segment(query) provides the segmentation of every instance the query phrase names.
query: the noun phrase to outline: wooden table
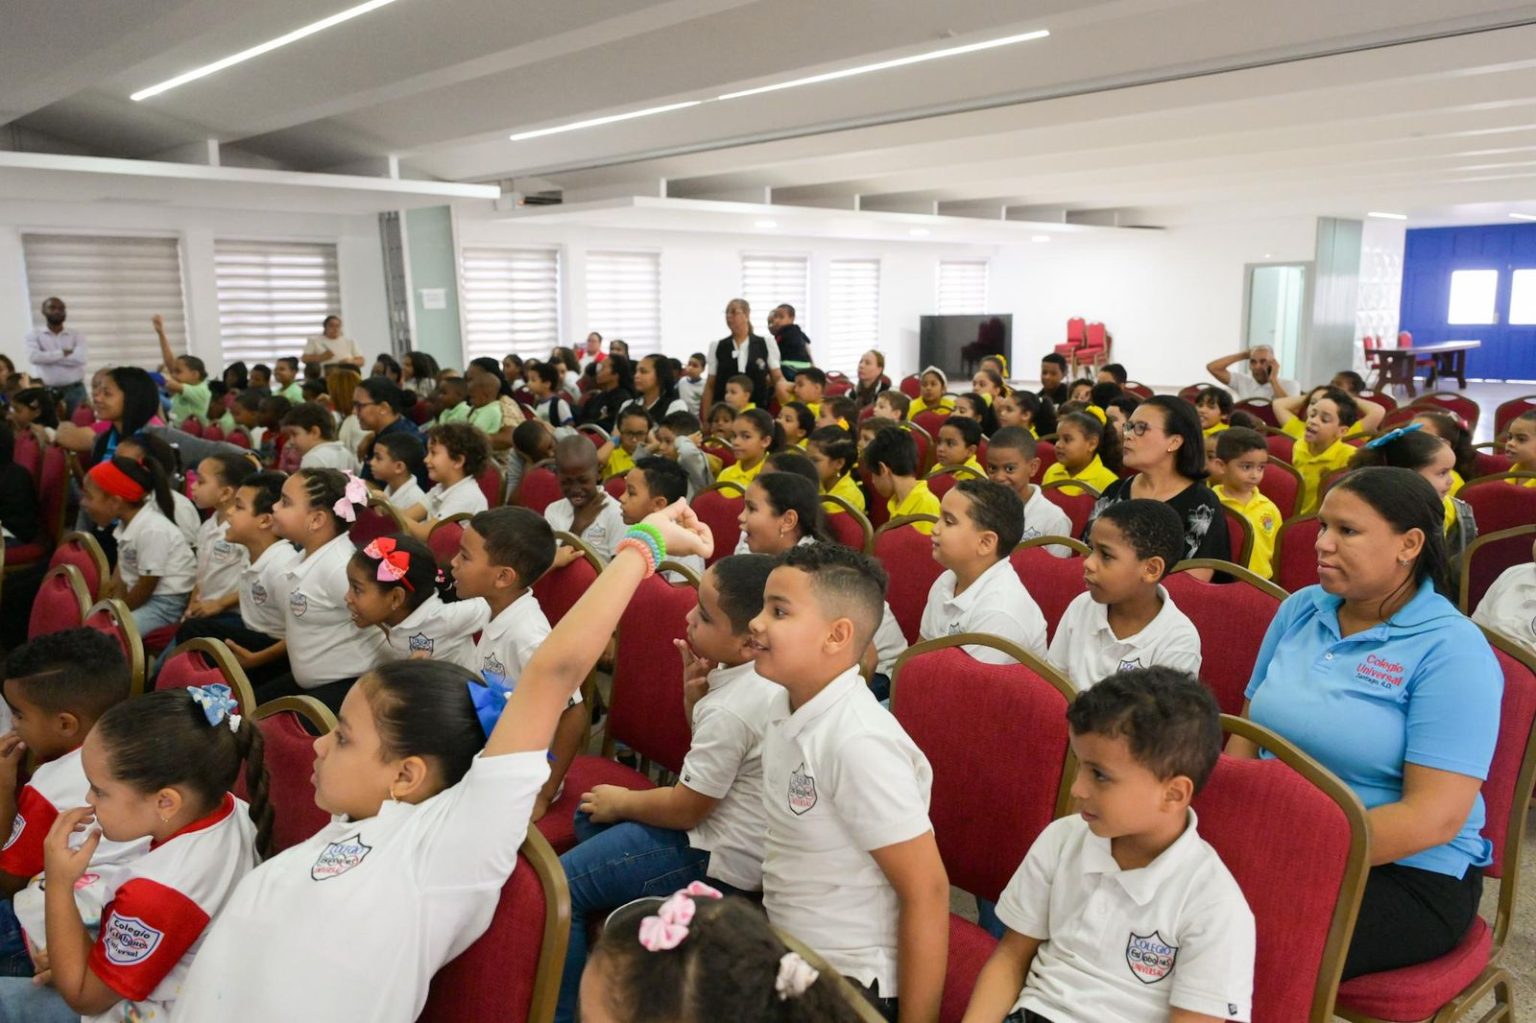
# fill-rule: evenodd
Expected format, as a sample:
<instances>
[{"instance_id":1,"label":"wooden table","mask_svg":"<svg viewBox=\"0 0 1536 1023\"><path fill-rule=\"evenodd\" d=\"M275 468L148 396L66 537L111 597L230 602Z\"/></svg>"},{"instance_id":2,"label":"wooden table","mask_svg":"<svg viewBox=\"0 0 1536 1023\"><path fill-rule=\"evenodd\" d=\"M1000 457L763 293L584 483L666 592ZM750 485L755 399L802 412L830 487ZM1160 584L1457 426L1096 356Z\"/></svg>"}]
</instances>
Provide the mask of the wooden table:
<instances>
[{"instance_id":1,"label":"wooden table","mask_svg":"<svg viewBox=\"0 0 1536 1023\"><path fill-rule=\"evenodd\" d=\"M1468 351L1480 348L1481 340L1454 340L1441 343L1404 348L1375 348L1367 354L1376 363L1379 373L1376 389L1382 390L1394 384L1402 384L1410 397L1417 395L1414 369L1418 360L1425 359L1430 363L1426 386L1432 389L1438 376L1456 377L1459 389L1465 389L1465 358Z\"/></svg>"}]
</instances>

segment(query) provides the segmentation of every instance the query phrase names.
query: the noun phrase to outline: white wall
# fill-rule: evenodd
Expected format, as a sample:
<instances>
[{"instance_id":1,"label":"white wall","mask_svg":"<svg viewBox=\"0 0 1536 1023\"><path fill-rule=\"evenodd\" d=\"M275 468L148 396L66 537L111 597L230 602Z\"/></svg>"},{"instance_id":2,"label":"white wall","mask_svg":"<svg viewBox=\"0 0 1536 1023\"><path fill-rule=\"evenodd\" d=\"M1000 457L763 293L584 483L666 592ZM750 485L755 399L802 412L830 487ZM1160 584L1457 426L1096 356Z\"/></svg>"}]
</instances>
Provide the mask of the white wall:
<instances>
[{"instance_id":1,"label":"white wall","mask_svg":"<svg viewBox=\"0 0 1536 1023\"><path fill-rule=\"evenodd\" d=\"M1386 338L1390 347L1394 346L1399 325L1405 242L1407 226L1406 222L1377 219L1368 219L1363 222L1355 339L1370 335ZM1364 352L1356 352L1356 369L1364 373Z\"/></svg>"},{"instance_id":2,"label":"white wall","mask_svg":"<svg viewBox=\"0 0 1536 1023\"><path fill-rule=\"evenodd\" d=\"M28 295L21 241L22 233L41 232L175 236L180 238L190 353L204 358L211 367L222 366L217 295L213 259L215 238L230 238L336 242L337 246L343 316L348 334L369 354L388 350L389 338L382 256L377 220L374 216L343 216L193 209L123 203L74 204L0 201L0 348L21 363L21 337L41 320Z\"/></svg>"}]
</instances>

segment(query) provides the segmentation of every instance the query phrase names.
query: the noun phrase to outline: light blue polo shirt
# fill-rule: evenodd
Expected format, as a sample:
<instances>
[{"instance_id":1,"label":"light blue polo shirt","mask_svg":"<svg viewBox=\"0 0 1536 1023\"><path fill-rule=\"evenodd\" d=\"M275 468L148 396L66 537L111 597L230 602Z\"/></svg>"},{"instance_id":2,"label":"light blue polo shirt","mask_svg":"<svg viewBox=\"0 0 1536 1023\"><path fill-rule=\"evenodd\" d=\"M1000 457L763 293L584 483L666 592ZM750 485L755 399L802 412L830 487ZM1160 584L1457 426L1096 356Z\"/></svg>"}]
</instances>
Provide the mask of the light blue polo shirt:
<instances>
[{"instance_id":1,"label":"light blue polo shirt","mask_svg":"<svg viewBox=\"0 0 1536 1023\"><path fill-rule=\"evenodd\" d=\"M1497 737L1503 686L1502 672L1482 632L1426 581L1413 598L1388 621L1342 639L1336 614L1343 600L1315 585L1296 592L1282 604L1265 637L1245 696L1250 700L1249 719L1279 733L1328 768L1353 789L1368 810L1401 800L1405 762L1486 780ZM1461 832L1449 843L1422 851L1397 862L1403 865L1461 878L1468 867L1490 864L1492 844L1481 836L1486 810L1480 793Z\"/></svg>"}]
</instances>

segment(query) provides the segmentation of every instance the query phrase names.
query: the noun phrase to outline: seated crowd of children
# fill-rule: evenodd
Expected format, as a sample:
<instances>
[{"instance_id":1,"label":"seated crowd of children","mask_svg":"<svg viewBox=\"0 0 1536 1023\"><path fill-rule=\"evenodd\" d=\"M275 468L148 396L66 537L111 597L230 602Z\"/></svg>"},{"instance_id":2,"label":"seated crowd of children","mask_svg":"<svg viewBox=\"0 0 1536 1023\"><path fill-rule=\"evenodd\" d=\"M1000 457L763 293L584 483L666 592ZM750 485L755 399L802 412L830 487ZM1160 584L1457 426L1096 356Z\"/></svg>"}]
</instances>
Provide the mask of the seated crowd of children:
<instances>
[{"instance_id":1,"label":"seated crowd of children","mask_svg":"<svg viewBox=\"0 0 1536 1023\"><path fill-rule=\"evenodd\" d=\"M338 727L315 742L314 799L332 823L275 855L262 735L222 685L164 689L130 699L128 666L115 642L88 628L36 636L4 661L0 752L0 886L0 1020L415 1020L435 972L484 932L527 831L555 806L597 712L581 691L639 586L666 560L698 588L675 663L645 669L680 674L690 745L674 784L637 791L607 783L574 794L576 843L560 855L573 910L556 1020L853 1020L861 997L889 1020L935 1020L944 986L951 889L929 816L933 769L889 709L895 662L913 643L963 635L977 662L1028 661L1069 681L1073 810L1040 833L983 924L999 941L970 995L966 1020L1035 1022L1249 1020L1253 1011L1255 917L1190 808L1223 748L1218 708L1201 675L1201 636L1162 583L1192 549L1184 508L1129 485L1153 442L1176 473L1249 523L1252 573L1270 578L1282 512L1262 488L1272 445L1220 387L1143 406L1118 365L1071 383L1048 356L1038 393L1008 385L1005 361L989 357L961 395L936 367L920 373L915 398L891 387L854 400L817 367L799 368L776 410L754 406L752 377L731 377L701 423L702 353L684 363L615 349L589 371L565 348L546 362L484 359L406 391L399 371L308 386L291 358L234 392L197 358L173 352L157 318L164 371L104 370L92 394L100 429L81 460L80 524L100 537L113 565L106 587L161 650L200 636L223 641L251 681L257 701L309 695L336 712ZM1301 482L1296 514L1314 513L1341 470L1388 466L1423 476L1444 508L1444 536L1453 554L1477 535L1460 489L1467 430L1440 412L1372 438L1384 410L1339 380L1273 403ZM911 636L886 600L891 566L836 541L835 516L873 512L927 537L938 572ZM1490 588L1474 619L1536 651L1536 551ZM1010 557L1035 540L1056 558L1080 557L1084 591L1049 623ZM44 388L12 388L0 464L10 464L15 430L61 445L73 436ZM553 627L532 588L541 577L589 556L602 570ZM740 501L737 547L725 551L689 503L712 487ZM1506 449L1517 471L1536 472L1536 411L1511 423ZM560 494L535 511L519 500L536 471ZM359 547L350 534L362 515L398 523ZM429 542L448 519L462 527L451 561ZM249 450L201 437L198 425L246 432ZM1070 500L1115 491L1076 529ZM8 544L35 527L0 504Z\"/></svg>"}]
</instances>

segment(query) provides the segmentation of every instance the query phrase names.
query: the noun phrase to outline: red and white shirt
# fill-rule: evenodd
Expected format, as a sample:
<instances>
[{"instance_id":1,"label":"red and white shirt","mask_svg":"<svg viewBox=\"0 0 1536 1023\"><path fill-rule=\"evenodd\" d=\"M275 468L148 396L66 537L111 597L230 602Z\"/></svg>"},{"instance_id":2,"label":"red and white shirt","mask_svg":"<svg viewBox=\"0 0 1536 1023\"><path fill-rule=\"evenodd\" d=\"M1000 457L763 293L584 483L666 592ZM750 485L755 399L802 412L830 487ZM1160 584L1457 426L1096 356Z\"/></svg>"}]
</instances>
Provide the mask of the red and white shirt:
<instances>
[{"instance_id":1,"label":"red and white shirt","mask_svg":"<svg viewBox=\"0 0 1536 1023\"><path fill-rule=\"evenodd\" d=\"M89 785L82 766L81 753L78 748L39 766L17 797L17 812L6 841L0 849L0 872L23 878L32 878L44 870L43 843L55 820L66 811L84 806ZM91 864L128 858L138 855L148 844L144 841L121 843L102 840ZM71 843L76 848L85 838L81 835Z\"/></svg>"}]
</instances>

